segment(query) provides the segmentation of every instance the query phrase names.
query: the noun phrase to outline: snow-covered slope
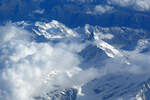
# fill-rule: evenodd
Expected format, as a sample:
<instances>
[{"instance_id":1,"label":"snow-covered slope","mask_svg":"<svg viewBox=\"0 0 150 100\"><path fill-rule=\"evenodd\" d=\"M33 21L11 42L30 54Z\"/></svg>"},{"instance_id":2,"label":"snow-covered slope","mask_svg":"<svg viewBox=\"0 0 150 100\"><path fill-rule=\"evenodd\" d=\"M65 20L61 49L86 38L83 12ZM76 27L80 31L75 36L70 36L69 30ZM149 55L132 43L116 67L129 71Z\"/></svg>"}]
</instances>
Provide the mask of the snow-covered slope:
<instances>
[{"instance_id":1,"label":"snow-covered slope","mask_svg":"<svg viewBox=\"0 0 150 100\"><path fill-rule=\"evenodd\" d=\"M135 76L131 74L126 75L120 74L111 74L106 76L105 76L99 79L97 79L89 83L83 87L83 91L84 95L85 96L79 97L79 100L93 100L91 99L98 100L136 100L136 95L141 88L142 88L142 83L147 79L143 79L145 78L139 76ZM149 100L147 99L141 99L144 100ZM143 80L138 80L141 79Z\"/></svg>"},{"instance_id":2,"label":"snow-covered slope","mask_svg":"<svg viewBox=\"0 0 150 100\"><path fill-rule=\"evenodd\" d=\"M149 80L145 82L144 81L143 87L140 91L136 96L136 99L139 100L149 100L150 98L150 80Z\"/></svg>"},{"instance_id":3,"label":"snow-covered slope","mask_svg":"<svg viewBox=\"0 0 150 100\"><path fill-rule=\"evenodd\" d=\"M148 65L149 63L144 61L146 56L149 61L149 50L150 40L149 42L150 37L149 32L141 29L134 29L126 27L103 27L97 26L85 25L85 27L78 27L73 29L69 28L55 20L54 20L49 23L43 22L37 22L34 24L17 23L18 25L22 24L24 28L25 27L31 25L30 27L32 27L30 31L34 33L38 36L42 36L49 41L51 40L55 40L71 38L70 42L74 41L84 43L85 47L79 54L82 58L80 65L81 69L85 70L89 68L96 68L99 72L99 76L87 83L79 87L75 87L64 89L52 91L36 98L38 100L150 100L149 93L150 92L148 83L143 83L148 80L150 77L147 71L143 71L145 67L148 71L149 69ZM145 51L146 53L148 55L145 55ZM55 76L55 72L53 75ZM143 87L144 84L144 89Z\"/></svg>"},{"instance_id":4,"label":"snow-covered slope","mask_svg":"<svg viewBox=\"0 0 150 100\"><path fill-rule=\"evenodd\" d=\"M35 97L36 100L76 100L77 96L77 90L75 89L66 89L62 90L56 90L52 92L48 93L44 96L39 97Z\"/></svg>"},{"instance_id":5,"label":"snow-covered slope","mask_svg":"<svg viewBox=\"0 0 150 100\"><path fill-rule=\"evenodd\" d=\"M37 28L32 30L36 33L36 34L45 36L47 39L56 39L63 38L72 37L76 37L77 35L77 33L69 28L68 28L64 25L55 20L54 20L49 23L40 22L36 22L35 25Z\"/></svg>"}]
</instances>

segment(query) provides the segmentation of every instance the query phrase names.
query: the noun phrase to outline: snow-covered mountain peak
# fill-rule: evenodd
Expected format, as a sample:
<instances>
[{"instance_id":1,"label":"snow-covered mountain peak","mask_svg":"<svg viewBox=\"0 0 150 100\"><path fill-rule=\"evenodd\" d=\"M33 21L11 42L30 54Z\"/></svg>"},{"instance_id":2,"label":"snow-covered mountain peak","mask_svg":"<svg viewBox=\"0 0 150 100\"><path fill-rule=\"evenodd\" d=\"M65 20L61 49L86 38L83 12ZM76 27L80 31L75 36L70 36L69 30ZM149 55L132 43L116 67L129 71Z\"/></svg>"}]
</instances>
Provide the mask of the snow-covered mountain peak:
<instances>
[{"instance_id":1,"label":"snow-covered mountain peak","mask_svg":"<svg viewBox=\"0 0 150 100\"><path fill-rule=\"evenodd\" d=\"M119 50L118 50L114 47L109 44L101 39L101 35L100 37L98 33L94 33L94 38L96 42L97 46L98 47L105 51L105 52L108 56L112 58L116 56L120 56L121 58L122 55Z\"/></svg>"},{"instance_id":2,"label":"snow-covered mountain peak","mask_svg":"<svg viewBox=\"0 0 150 100\"><path fill-rule=\"evenodd\" d=\"M61 23L57 22L59 21L53 20L49 23L41 22L36 22L35 25L37 28L32 30L36 33L36 34L45 36L47 39L55 39L69 37L76 37L77 35L77 33L71 29L67 27Z\"/></svg>"}]
</instances>

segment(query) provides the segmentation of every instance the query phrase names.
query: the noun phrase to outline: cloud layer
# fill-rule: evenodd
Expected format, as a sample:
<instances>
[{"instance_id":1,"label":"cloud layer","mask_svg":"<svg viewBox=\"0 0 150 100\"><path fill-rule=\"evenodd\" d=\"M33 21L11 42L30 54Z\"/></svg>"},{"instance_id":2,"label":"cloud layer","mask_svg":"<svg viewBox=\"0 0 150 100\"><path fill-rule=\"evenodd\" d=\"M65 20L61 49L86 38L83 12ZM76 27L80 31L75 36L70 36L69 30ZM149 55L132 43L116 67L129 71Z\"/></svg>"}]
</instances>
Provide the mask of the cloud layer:
<instances>
[{"instance_id":1,"label":"cloud layer","mask_svg":"<svg viewBox=\"0 0 150 100\"><path fill-rule=\"evenodd\" d=\"M1 47L0 48L0 83L1 83L0 88L0 99L3 100L34 100L34 97L45 95L47 93L51 91L64 89L65 88L78 88L80 87L89 81L93 79L98 76L97 70L93 69L93 68L85 70L83 70L77 66L80 64L80 60L81 60L77 53L81 51L84 47L85 46L81 44L81 45L73 43L68 44L62 43L55 44L49 43L37 43L32 40L30 35L31 33L23 29L13 25L9 23L9 24L0 27L0 35L1 33L0 43Z\"/></svg>"},{"instance_id":2,"label":"cloud layer","mask_svg":"<svg viewBox=\"0 0 150 100\"><path fill-rule=\"evenodd\" d=\"M4 26L0 26L0 85L0 100L34 100L34 97L43 96L47 93L55 90L59 90L71 88L75 88L78 89L78 95L83 96L81 87L95 78L99 78L105 75L120 73L133 74L138 75L149 74L150 66L149 60L150 60L149 54L141 54L135 51L131 52L124 52L122 57L114 57L116 58L106 60L104 66L98 65L101 67L97 68L91 68L83 70L79 66L83 59L77 54L84 49L86 45L82 43L78 43L74 42L68 43L63 42L55 44L50 42L44 42L38 43L32 40L33 35L28 31L14 25L14 24L9 23ZM99 58L95 58L98 60L95 63L99 62ZM127 65L126 61L130 62Z\"/></svg>"},{"instance_id":3,"label":"cloud layer","mask_svg":"<svg viewBox=\"0 0 150 100\"><path fill-rule=\"evenodd\" d=\"M133 10L142 11L149 11L150 9L150 4L149 0L108 0L108 2L107 0L108 4L117 5L123 7L129 7L135 9Z\"/></svg>"},{"instance_id":4,"label":"cloud layer","mask_svg":"<svg viewBox=\"0 0 150 100\"><path fill-rule=\"evenodd\" d=\"M138 11L149 11L150 9L150 4L149 0L107 0L106 2L110 5L117 5L118 6L131 8ZM95 0L79 0L75 2L88 3L92 3L97 1ZM76 1L74 0L67 0L70 1Z\"/></svg>"}]
</instances>

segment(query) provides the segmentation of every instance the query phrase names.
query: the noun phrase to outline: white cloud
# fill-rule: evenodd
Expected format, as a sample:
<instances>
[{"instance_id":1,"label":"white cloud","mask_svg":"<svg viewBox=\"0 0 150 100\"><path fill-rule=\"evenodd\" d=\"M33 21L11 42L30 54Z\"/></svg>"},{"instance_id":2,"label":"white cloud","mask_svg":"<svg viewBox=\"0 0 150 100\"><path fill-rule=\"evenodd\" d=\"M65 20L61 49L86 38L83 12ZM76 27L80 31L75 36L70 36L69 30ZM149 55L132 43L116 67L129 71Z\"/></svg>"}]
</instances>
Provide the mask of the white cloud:
<instances>
[{"instance_id":1,"label":"white cloud","mask_svg":"<svg viewBox=\"0 0 150 100\"><path fill-rule=\"evenodd\" d=\"M0 82L1 83L0 88L0 100L34 100L35 95L36 96L40 96L45 94L56 89L62 89L67 88L80 87L89 81L93 79L98 76L98 74L97 70L93 69L82 70L78 65L80 64L80 57L78 56L78 52L80 52L84 47L85 46L81 44L72 43L68 44L62 43L55 44L55 45L51 43L37 43L33 41L31 41L30 37L30 33L25 30L21 28L19 28L9 23L5 26L1 26L0 29L1 40L0 43L1 47L0 48Z\"/></svg>"},{"instance_id":2,"label":"white cloud","mask_svg":"<svg viewBox=\"0 0 150 100\"><path fill-rule=\"evenodd\" d=\"M95 13L100 14L106 13L109 12L113 10L113 7L107 5L103 6L101 5L97 5L97 7L96 5L94 9Z\"/></svg>"},{"instance_id":3,"label":"white cloud","mask_svg":"<svg viewBox=\"0 0 150 100\"><path fill-rule=\"evenodd\" d=\"M150 10L150 4L149 0L136 0L136 6L134 8L139 10L142 11L146 11Z\"/></svg>"},{"instance_id":4,"label":"white cloud","mask_svg":"<svg viewBox=\"0 0 150 100\"><path fill-rule=\"evenodd\" d=\"M150 4L149 0L108 0L108 2L107 0L108 4L117 5L123 7L129 7L135 9L133 10L142 11L149 11L150 9Z\"/></svg>"},{"instance_id":5,"label":"white cloud","mask_svg":"<svg viewBox=\"0 0 150 100\"><path fill-rule=\"evenodd\" d=\"M89 14L99 15L112 12L114 9L112 6L106 5L96 5L94 8L90 9L87 10L86 13Z\"/></svg>"},{"instance_id":6,"label":"white cloud","mask_svg":"<svg viewBox=\"0 0 150 100\"><path fill-rule=\"evenodd\" d=\"M34 11L34 13L41 14L43 14L45 10L43 9L38 9Z\"/></svg>"},{"instance_id":7,"label":"white cloud","mask_svg":"<svg viewBox=\"0 0 150 100\"><path fill-rule=\"evenodd\" d=\"M21 40L30 39L28 38L32 35L30 34L27 35L27 31L20 28L18 28L14 25L10 24L12 23L6 23L8 24L4 27L0 27L0 33L1 31L0 38L0 44L6 42L7 42L11 40L19 40L17 39ZM3 34L6 33L8 34Z\"/></svg>"}]
</instances>

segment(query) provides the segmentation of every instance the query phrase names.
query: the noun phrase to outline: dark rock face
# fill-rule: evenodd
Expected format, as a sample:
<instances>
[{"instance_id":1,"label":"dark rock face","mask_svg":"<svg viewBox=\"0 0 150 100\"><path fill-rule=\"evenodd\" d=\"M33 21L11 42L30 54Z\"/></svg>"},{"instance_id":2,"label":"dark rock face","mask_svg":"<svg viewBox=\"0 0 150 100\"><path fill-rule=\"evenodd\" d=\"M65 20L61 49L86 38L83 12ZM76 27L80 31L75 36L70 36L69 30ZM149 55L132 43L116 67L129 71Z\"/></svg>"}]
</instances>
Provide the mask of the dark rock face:
<instances>
[{"instance_id":1,"label":"dark rock face","mask_svg":"<svg viewBox=\"0 0 150 100\"><path fill-rule=\"evenodd\" d=\"M101 66L104 65L105 60L109 58L104 51L100 49L93 45L90 45L85 48L85 49L80 52L80 56L84 58L84 59L81 65L80 64L81 67L86 69L87 68L91 67L91 63L93 67L99 67L101 64ZM96 60L99 59L99 62Z\"/></svg>"},{"instance_id":2,"label":"dark rock face","mask_svg":"<svg viewBox=\"0 0 150 100\"><path fill-rule=\"evenodd\" d=\"M77 90L75 89L67 89L60 91L61 90L57 90L46 94L46 96L42 97L35 97L36 100L76 100L77 96Z\"/></svg>"}]
</instances>

